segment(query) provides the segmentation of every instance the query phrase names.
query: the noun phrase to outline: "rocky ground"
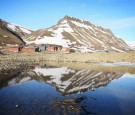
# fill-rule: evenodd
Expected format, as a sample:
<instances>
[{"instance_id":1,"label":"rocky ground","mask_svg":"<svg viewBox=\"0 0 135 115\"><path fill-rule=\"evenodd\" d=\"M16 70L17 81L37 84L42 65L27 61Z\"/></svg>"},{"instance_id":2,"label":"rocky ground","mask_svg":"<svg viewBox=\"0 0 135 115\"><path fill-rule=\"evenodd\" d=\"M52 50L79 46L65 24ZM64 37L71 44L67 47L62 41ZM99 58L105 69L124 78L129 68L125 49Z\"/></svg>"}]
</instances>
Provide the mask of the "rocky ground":
<instances>
[{"instance_id":1,"label":"rocky ground","mask_svg":"<svg viewBox=\"0 0 135 115\"><path fill-rule=\"evenodd\" d=\"M135 63L135 52L120 52L122 53L114 52L108 53L104 52L94 53L79 53L81 52L75 53L70 53L68 54L56 52L45 52L27 53L13 53L9 52L3 53L3 51L0 55L0 72L4 72L5 68L6 69L9 71L13 71L15 69L21 68L34 63L47 62L56 62L73 63L91 63L106 62L110 63L115 62L128 62Z\"/></svg>"}]
</instances>

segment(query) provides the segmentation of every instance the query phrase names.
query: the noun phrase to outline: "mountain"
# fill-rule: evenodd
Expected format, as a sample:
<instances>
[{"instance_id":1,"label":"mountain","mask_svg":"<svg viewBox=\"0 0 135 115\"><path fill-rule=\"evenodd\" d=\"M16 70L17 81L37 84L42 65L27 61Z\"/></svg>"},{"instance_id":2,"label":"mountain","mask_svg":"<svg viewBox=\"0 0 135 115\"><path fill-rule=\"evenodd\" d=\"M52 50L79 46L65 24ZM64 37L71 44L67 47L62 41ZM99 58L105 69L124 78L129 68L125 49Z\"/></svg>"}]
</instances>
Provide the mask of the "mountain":
<instances>
[{"instance_id":1,"label":"mountain","mask_svg":"<svg viewBox=\"0 0 135 115\"><path fill-rule=\"evenodd\" d=\"M126 41L126 42L129 46L131 49L135 50L135 41Z\"/></svg>"},{"instance_id":2,"label":"mountain","mask_svg":"<svg viewBox=\"0 0 135 115\"><path fill-rule=\"evenodd\" d=\"M6 21L0 19L0 44L22 44L26 43L23 41L23 37L26 36L26 35L31 33L33 31L28 29L15 24L6 22Z\"/></svg>"},{"instance_id":3,"label":"mountain","mask_svg":"<svg viewBox=\"0 0 135 115\"><path fill-rule=\"evenodd\" d=\"M98 26L96 26L87 21L81 20L73 17L65 16L65 17L60 20L59 20L57 24L49 28L45 29L41 29L33 32L25 37L27 41L30 41L27 43L46 44L54 44L61 45L65 47L69 47L72 49L83 52L87 52L104 51L118 51L122 52L125 51L129 51L131 48L127 45L125 41L121 39L116 37L111 31L111 30Z\"/></svg>"}]
</instances>

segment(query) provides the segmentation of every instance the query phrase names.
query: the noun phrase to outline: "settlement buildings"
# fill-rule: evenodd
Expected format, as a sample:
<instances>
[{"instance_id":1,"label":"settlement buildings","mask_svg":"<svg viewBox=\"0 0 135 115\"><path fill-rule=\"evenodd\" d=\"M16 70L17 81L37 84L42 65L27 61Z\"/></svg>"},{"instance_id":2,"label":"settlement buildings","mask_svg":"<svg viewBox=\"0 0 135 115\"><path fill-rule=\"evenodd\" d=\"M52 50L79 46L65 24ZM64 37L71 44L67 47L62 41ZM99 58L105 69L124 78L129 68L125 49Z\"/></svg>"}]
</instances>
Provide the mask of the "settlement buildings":
<instances>
[{"instance_id":1,"label":"settlement buildings","mask_svg":"<svg viewBox=\"0 0 135 115\"><path fill-rule=\"evenodd\" d=\"M57 51L65 53L70 53L70 48L64 47L60 45L50 44L28 44L30 45L21 46L23 45L19 46L20 45L16 46L11 46L9 47L9 51L16 52L20 52L18 51L27 53L38 52L46 51L55 52Z\"/></svg>"}]
</instances>

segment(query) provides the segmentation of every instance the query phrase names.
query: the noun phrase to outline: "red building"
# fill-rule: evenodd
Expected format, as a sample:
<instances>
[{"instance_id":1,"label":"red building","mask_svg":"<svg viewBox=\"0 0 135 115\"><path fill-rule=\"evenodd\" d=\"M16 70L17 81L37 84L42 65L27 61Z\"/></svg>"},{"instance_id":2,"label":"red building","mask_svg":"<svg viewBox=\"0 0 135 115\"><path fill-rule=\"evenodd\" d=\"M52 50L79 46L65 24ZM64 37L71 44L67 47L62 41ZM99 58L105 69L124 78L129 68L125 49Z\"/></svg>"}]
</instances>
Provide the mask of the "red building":
<instances>
[{"instance_id":1,"label":"red building","mask_svg":"<svg viewBox=\"0 0 135 115\"><path fill-rule=\"evenodd\" d=\"M17 52L21 51L21 48L17 46L15 47L16 46L12 47L9 47L9 51L13 52Z\"/></svg>"},{"instance_id":2,"label":"red building","mask_svg":"<svg viewBox=\"0 0 135 115\"><path fill-rule=\"evenodd\" d=\"M65 53L70 53L70 48L63 47L61 51Z\"/></svg>"},{"instance_id":3,"label":"red building","mask_svg":"<svg viewBox=\"0 0 135 115\"><path fill-rule=\"evenodd\" d=\"M60 51L62 48L62 46L58 45L51 45L46 49L49 51Z\"/></svg>"},{"instance_id":4,"label":"red building","mask_svg":"<svg viewBox=\"0 0 135 115\"><path fill-rule=\"evenodd\" d=\"M36 48L35 47L31 48L28 48L26 47L22 49L22 52L27 53L29 53L36 52Z\"/></svg>"}]
</instances>

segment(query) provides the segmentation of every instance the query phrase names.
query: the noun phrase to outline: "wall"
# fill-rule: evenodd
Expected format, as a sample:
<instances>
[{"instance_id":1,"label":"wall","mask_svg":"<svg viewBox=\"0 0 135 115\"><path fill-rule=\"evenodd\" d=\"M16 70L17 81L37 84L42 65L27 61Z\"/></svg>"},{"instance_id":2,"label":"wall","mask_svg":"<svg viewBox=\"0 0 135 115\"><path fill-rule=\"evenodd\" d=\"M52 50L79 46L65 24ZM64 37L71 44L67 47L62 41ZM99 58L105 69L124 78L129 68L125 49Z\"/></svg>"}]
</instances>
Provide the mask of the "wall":
<instances>
[{"instance_id":1,"label":"wall","mask_svg":"<svg viewBox=\"0 0 135 115\"><path fill-rule=\"evenodd\" d=\"M10 46L9 51L16 52L20 51L19 50L19 48L17 47L11 47Z\"/></svg>"},{"instance_id":2,"label":"wall","mask_svg":"<svg viewBox=\"0 0 135 115\"><path fill-rule=\"evenodd\" d=\"M35 52L35 48L24 48L23 47L22 52L30 53Z\"/></svg>"}]
</instances>

